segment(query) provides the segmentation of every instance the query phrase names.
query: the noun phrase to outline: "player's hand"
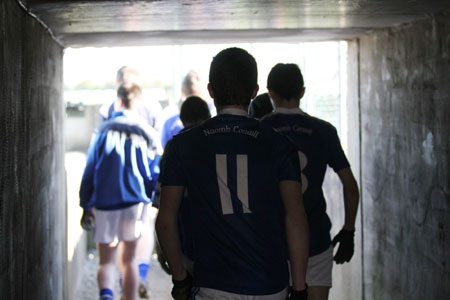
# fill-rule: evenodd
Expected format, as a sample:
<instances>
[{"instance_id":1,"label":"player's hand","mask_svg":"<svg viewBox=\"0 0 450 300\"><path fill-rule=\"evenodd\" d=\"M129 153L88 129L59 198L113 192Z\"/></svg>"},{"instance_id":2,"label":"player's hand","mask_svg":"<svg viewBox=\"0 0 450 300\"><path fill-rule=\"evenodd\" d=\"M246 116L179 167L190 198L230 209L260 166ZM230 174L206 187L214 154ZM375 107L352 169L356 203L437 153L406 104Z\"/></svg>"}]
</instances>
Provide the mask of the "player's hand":
<instances>
[{"instance_id":1,"label":"player's hand","mask_svg":"<svg viewBox=\"0 0 450 300\"><path fill-rule=\"evenodd\" d=\"M354 253L354 230L352 231L344 229L340 229L342 230L336 235L332 241L332 244L334 248L339 241L339 246L334 258L337 264L342 264L345 262L349 262L351 259Z\"/></svg>"},{"instance_id":2,"label":"player's hand","mask_svg":"<svg viewBox=\"0 0 450 300\"><path fill-rule=\"evenodd\" d=\"M286 300L306 300L308 299L307 292L307 288L306 288L303 290L298 291L293 289L292 287L289 287L288 292L288 296L287 294Z\"/></svg>"},{"instance_id":3,"label":"player's hand","mask_svg":"<svg viewBox=\"0 0 450 300\"><path fill-rule=\"evenodd\" d=\"M168 275L172 275L172 273L169 266L167 261L162 251L158 242L156 242L155 245L155 249L157 256L158 261L161 267Z\"/></svg>"},{"instance_id":4,"label":"player's hand","mask_svg":"<svg viewBox=\"0 0 450 300\"><path fill-rule=\"evenodd\" d=\"M94 223L95 219L93 212L88 210L84 210L83 213L82 217L80 222L83 229L88 231L93 230L95 222Z\"/></svg>"},{"instance_id":5,"label":"player's hand","mask_svg":"<svg viewBox=\"0 0 450 300\"><path fill-rule=\"evenodd\" d=\"M191 293L193 285L193 281L192 277L188 272L187 275L185 279L181 280L176 280L172 279L173 284L173 288L171 294L174 300L186 300L191 299Z\"/></svg>"}]
</instances>

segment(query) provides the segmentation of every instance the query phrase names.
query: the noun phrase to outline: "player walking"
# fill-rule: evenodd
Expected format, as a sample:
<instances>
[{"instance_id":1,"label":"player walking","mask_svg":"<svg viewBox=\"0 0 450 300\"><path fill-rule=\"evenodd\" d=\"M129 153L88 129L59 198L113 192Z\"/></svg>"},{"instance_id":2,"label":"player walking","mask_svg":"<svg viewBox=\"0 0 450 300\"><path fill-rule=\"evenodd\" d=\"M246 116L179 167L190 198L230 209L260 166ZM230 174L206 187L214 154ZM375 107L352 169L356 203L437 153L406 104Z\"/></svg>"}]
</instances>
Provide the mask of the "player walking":
<instances>
[{"instance_id":1,"label":"player walking","mask_svg":"<svg viewBox=\"0 0 450 300\"><path fill-rule=\"evenodd\" d=\"M287 139L270 128L247 116L249 102L258 92L256 62L250 54L240 48L228 48L216 55L211 64L208 89L217 109L218 115L193 128L174 137L170 147L165 154L165 164L162 180L161 203L156 228L162 249L169 263L174 284L172 292L174 299L190 299L192 280L182 264L182 254L177 227L177 214L186 188L188 192L193 241L194 277L192 299L249 299L284 300L287 294L288 278L287 256L290 256L293 284L289 299L306 299L305 276L308 244L306 216L303 211L298 156L295 146Z\"/></svg>"},{"instance_id":2,"label":"player walking","mask_svg":"<svg viewBox=\"0 0 450 300\"><path fill-rule=\"evenodd\" d=\"M350 260L353 254L354 244L353 240L358 203L358 188L347 159L343 151L335 128L330 124L322 120L308 115L299 108L299 103L305 92L303 77L297 65L293 64L276 64L268 75L267 86L276 110L262 119L262 123L272 126L281 133L291 138L297 144L302 176L302 185L305 209L308 217L310 239L309 244L309 256L306 280L308 287L308 298L316 300L326 300L331 286L331 274L333 262L333 250L330 237L331 222L326 212L326 204L322 189L325 172L328 164L337 173L343 185L345 206L345 222L344 227L333 241L333 245L340 241L340 246L335 257L336 263L342 263Z\"/></svg>"}]
</instances>

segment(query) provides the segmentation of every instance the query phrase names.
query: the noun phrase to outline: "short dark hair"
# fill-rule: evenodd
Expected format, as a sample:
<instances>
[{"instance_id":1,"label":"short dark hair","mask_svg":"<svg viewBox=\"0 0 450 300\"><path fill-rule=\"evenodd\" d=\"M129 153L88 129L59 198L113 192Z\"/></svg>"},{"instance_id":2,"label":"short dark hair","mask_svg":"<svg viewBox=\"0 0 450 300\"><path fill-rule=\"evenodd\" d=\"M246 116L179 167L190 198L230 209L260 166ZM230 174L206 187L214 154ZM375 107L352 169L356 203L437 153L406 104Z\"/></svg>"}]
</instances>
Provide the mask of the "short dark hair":
<instances>
[{"instance_id":1,"label":"short dark hair","mask_svg":"<svg viewBox=\"0 0 450 300\"><path fill-rule=\"evenodd\" d=\"M228 48L218 53L213 59L210 67L209 78L210 86L213 92L216 105L220 106L229 105L249 105L254 90L257 85L257 64L253 56L243 49L237 48Z\"/></svg>"},{"instance_id":2,"label":"short dark hair","mask_svg":"<svg viewBox=\"0 0 450 300\"><path fill-rule=\"evenodd\" d=\"M302 74L299 67L295 64L287 64L277 63L271 70L268 76L267 83L267 88L274 91L277 95L284 99L288 100L299 97L304 88L304 82Z\"/></svg>"},{"instance_id":3,"label":"short dark hair","mask_svg":"<svg viewBox=\"0 0 450 300\"><path fill-rule=\"evenodd\" d=\"M129 109L135 102L136 100L141 98L142 93L141 89L137 84L128 82L125 82L120 85L117 91L117 96L123 101L125 108Z\"/></svg>"},{"instance_id":4,"label":"short dark hair","mask_svg":"<svg viewBox=\"0 0 450 300\"><path fill-rule=\"evenodd\" d=\"M263 93L254 98L251 102L249 108L249 116L252 117L259 119L273 111L273 106L268 93Z\"/></svg>"},{"instance_id":5,"label":"short dark hair","mask_svg":"<svg viewBox=\"0 0 450 300\"><path fill-rule=\"evenodd\" d=\"M200 123L205 120L211 117L208 105L204 100L197 96L190 96L182 103L180 111L180 118L183 124L190 124L192 125Z\"/></svg>"}]
</instances>

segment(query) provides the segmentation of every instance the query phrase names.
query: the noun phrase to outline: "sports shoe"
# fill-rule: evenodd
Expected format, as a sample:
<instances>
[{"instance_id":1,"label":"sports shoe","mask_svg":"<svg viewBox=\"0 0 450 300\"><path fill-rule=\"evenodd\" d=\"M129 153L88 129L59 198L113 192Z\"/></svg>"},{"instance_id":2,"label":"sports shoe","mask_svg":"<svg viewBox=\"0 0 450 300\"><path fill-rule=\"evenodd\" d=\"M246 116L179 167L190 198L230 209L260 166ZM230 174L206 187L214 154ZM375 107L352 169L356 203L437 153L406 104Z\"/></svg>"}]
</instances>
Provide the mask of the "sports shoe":
<instances>
[{"instance_id":1,"label":"sports shoe","mask_svg":"<svg viewBox=\"0 0 450 300\"><path fill-rule=\"evenodd\" d=\"M145 299L150 299L149 292L148 294L147 288L144 282L140 281L138 289L139 297Z\"/></svg>"}]
</instances>

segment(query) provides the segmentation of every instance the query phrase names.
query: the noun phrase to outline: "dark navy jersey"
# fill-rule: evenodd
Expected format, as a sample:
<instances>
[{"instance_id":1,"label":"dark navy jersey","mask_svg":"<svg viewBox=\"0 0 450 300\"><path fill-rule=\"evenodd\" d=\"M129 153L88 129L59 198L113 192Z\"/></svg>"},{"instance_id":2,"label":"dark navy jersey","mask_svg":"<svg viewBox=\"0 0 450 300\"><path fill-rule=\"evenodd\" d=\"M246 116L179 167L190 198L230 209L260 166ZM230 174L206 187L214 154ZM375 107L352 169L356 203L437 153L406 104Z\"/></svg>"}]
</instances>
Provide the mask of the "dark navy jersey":
<instances>
[{"instance_id":1,"label":"dark navy jersey","mask_svg":"<svg viewBox=\"0 0 450 300\"><path fill-rule=\"evenodd\" d=\"M322 185L326 170L328 164L336 172L344 168L350 167L348 161L342 149L335 127L325 121L308 115L297 108L298 109L278 109L273 113L263 118L261 123L270 125L282 134L288 136L297 145L302 177L303 200L308 219L310 234L310 244L309 255L312 256L320 253L326 250L330 245L330 235L331 223L326 211L326 203L322 189Z\"/></svg>"},{"instance_id":2,"label":"dark navy jersey","mask_svg":"<svg viewBox=\"0 0 450 300\"><path fill-rule=\"evenodd\" d=\"M162 186L186 186L189 193L189 206L192 225L195 285L234 293L250 295L264 295L279 292L288 285L287 255L283 205L280 197L279 182L286 180L300 181L299 163L295 145L286 138L270 128L249 117L237 114L241 110L225 110L218 116L206 121L200 125L175 136L165 154L165 164L162 179Z\"/></svg>"}]
</instances>

